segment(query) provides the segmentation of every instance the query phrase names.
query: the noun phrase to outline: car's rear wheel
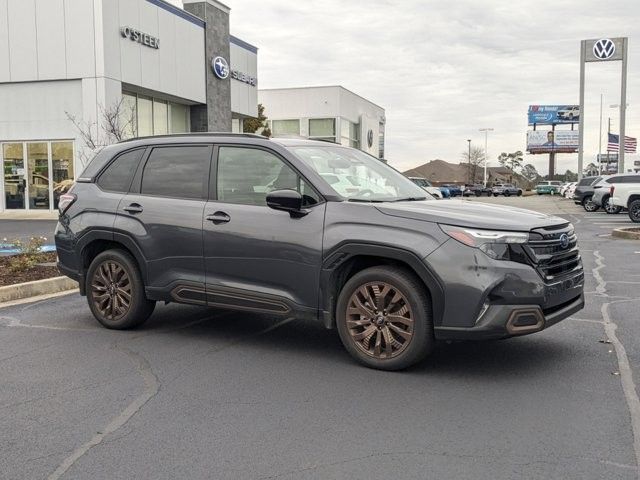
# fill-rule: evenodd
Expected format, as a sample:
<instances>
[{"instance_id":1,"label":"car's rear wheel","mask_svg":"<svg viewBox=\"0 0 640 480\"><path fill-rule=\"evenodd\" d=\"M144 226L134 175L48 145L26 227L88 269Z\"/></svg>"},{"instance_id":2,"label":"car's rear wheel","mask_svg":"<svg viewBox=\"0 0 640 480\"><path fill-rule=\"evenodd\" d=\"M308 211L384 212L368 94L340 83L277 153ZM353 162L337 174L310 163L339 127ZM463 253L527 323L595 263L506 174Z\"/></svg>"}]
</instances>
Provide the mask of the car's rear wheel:
<instances>
[{"instance_id":1,"label":"car's rear wheel","mask_svg":"<svg viewBox=\"0 0 640 480\"><path fill-rule=\"evenodd\" d=\"M522 190L518 190L517 195L519 197L523 195L523 194Z\"/></svg>"},{"instance_id":2,"label":"car's rear wheel","mask_svg":"<svg viewBox=\"0 0 640 480\"><path fill-rule=\"evenodd\" d=\"M493 196L496 197L500 194L497 193L493 193Z\"/></svg>"},{"instance_id":3,"label":"car's rear wheel","mask_svg":"<svg viewBox=\"0 0 640 480\"><path fill-rule=\"evenodd\" d=\"M604 211L608 214L619 214L622 209L622 207L614 205L611 202L611 198L608 196L603 199L602 205L603 204Z\"/></svg>"},{"instance_id":4,"label":"car's rear wheel","mask_svg":"<svg viewBox=\"0 0 640 480\"><path fill-rule=\"evenodd\" d=\"M89 267L86 278L86 288L88 304L95 318L104 326L111 329L129 329L140 325L146 321L152 313L155 307L155 302L145 298L144 285L139 270L134 259L126 251L114 249L103 252L96 256Z\"/></svg>"},{"instance_id":5,"label":"car's rear wheel","mask_svg":"<svg viewBox=\"0 0 640 480\"><path fill-rule=\"evenodd\" d=\"M589 212L593 212L597 211L600 207L592 201L592 196L589 196L584 198L582 204L585 211Z\"/></svg>"},{"instance_id":6,"label":"car's rear wheel","mask_svg":"<svg viewBox=\"0 0 640 480\"><path fill-rule=\"evenodd\" d=\"M636 223L640 223L640 200L634 200L629 204L628 209L628 213L629 217L632 221Z\"/></svg>"},{"instance_id":7,"label":"car's rear wheel","mask_svg":"<svg viewBox=\"0 0 640 480\"><path fill-rule=\"evenodd\" d=\"M504 194L505 197L509 197L510 196L510 192L509 191L505 191Z\"/></svg>"},{"instance_id":8,"label":"car's rear wheel","mask_svg":"<svg viewBox=\"0 0 640 480\"><path fill-rule=\"evenodd\" d=\"M424 358L433 349L434 339L430 302L424 286L412 273L397 267L380 266L369 268L357 273L345 284L340 293L336 308L336 316L338 329L341 340L348 352L357 360L368 367L385 370L397 370L407 368Z\"/></svg>"}]
</instances>

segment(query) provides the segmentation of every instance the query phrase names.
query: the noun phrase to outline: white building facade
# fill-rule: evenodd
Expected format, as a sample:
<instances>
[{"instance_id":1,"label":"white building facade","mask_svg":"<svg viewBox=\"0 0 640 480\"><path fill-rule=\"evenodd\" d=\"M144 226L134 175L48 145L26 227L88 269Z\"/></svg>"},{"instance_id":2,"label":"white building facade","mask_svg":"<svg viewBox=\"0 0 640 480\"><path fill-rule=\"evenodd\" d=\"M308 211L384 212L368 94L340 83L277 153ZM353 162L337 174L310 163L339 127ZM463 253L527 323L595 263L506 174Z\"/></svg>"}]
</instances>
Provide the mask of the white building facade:
<instances>
[{"instance_id":1,"label":"white building facade","mask_svg":"<svg viewBox=\"0 0 640 480\"><path fill-rule=\"evenodd\" d=\"M265 108L265 113L269 120L270 127L273 135L298 135L314 139L329 141L357 148L383 160L384 158L385 128L385 110L372 102L340 86L323 86L319 87L284 88L280 89L258 89L258 100Z\"/></svg>"},{"instance_id":2,"label":"white building facade","mask_svg":"<svg viewBox=\"0 0 640 480\"><path fill-rule=\"evenodd\" d=\"M214 55L229 60L229 70L257 78L257 49L237 38L233 45L228 30L229 8L215 0L185 1L185 10L161 0L0 0L0 165L0 212L11 209L35 210L56 208L58 196L81 171L92 153L85 136L100 144L108 137L107 119L115 112L118 121L116 129L126 137L209 130L231 130L232 119L257 115L257 80L252 84L229 76L210 80ZM210 41L212 31L224 33ZM200 8L207 16L190 13ZM234 69L234 56L240 67Z\"/></svg>"}]
</instances>

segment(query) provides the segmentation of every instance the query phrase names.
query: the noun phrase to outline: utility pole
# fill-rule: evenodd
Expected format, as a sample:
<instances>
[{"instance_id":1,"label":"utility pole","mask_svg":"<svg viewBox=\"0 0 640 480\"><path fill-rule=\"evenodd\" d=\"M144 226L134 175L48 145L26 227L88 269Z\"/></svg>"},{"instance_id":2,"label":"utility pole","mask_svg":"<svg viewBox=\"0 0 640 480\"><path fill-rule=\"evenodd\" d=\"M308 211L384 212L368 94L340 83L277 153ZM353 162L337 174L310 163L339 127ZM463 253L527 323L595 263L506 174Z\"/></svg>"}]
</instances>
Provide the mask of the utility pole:
<instances>
[{"instance_id":1,"label":"utility pole","mask_svg":"<svg viewBox=\"0 0 640 480\"><path fill-rule=\"evenodd\" d=\"M486 189L487 183L487 169L488 159L489 159L487 147L488 141L488 132L495 130L492 128L482 128L478 130L485 133L485 149L484 153L485 155L484 164L484 168L483 185Z\"/></svg>"}]
</instances>

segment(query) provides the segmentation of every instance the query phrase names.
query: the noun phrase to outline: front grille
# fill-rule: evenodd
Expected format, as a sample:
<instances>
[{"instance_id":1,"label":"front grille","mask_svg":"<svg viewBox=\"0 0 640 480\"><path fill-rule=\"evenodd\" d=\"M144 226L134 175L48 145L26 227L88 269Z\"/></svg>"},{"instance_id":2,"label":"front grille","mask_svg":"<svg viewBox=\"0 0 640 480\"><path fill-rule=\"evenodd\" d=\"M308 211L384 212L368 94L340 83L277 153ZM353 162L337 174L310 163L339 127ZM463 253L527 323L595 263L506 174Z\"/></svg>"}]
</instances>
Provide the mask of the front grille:
<instances>
[{"instance_id":1,"label":"front grille","mask_svg":"<svg viewBox=\"0 0 640 480\"><path fill-rule=\"evenodd\" d=\"M531 260L533 265L545 281L552 281L582 270L581 259L577 245L577 238L573 227L569 224L535 229L529 233L529 240L525 248Z\"/></svg>"}]
</instances>

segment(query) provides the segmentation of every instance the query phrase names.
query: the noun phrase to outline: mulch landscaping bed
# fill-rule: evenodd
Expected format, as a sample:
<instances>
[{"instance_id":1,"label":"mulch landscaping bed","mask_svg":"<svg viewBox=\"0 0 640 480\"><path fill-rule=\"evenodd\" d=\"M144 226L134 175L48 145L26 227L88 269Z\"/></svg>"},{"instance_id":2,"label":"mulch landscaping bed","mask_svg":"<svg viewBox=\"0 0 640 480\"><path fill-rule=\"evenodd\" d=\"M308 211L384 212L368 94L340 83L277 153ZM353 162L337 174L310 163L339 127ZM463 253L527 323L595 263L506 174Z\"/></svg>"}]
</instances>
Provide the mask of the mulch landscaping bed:
<instances>
[{"instance_id":1,"label":"mulch landscaping bed","mask_svg":"<svg viewBox=\"0 0 640 480\"><path fill-rule=\"evenodd\" d=\"M0 286L4 286L31 281L61 276L60 271L54 266L45 266L37 265L27 270L19 272L11 272L9 267L11 256L2 256L0 259ZM38 263L45 263L56 262L56 252L39 254Z\"/></svg>"}]
</instances>

